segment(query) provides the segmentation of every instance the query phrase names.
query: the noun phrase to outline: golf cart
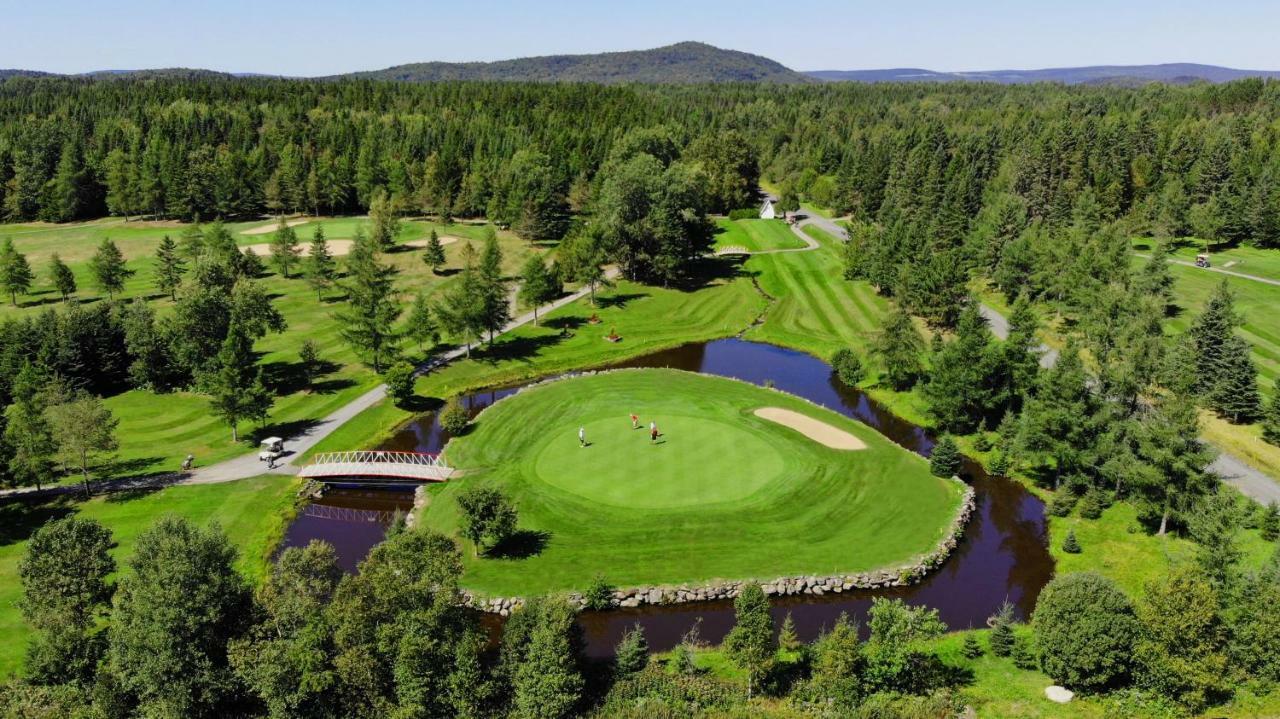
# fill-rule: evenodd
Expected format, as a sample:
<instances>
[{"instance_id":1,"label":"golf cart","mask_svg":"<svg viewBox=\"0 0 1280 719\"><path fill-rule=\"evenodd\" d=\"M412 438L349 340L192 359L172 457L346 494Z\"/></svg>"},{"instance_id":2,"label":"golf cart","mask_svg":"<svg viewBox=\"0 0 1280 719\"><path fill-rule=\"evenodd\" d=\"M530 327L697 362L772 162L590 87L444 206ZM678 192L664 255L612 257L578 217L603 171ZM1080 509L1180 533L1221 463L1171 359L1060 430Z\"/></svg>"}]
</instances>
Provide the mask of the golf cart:
<instances>
[{"instance_id":1,"label":"golf cart","mask_svg":"<svg viewBox=\"0 0 1280 719\"><path fill-rule=\"evenodd\" d=\"M1195 266L1201 268L1210 268L1210 260L1208 254L1197 254L1195 260Z\"/></svg>"},{"instance_id":2,"label":"golf cart","mask_svg":"<svg viewBox=\"0 0 1280 719\"><path fill-rule=\"evenodd\" d=\"M284 439L277 437L271 437L264 439L261 443L262 449L259 454L260 461L264 461L271 465L284 454Z\"/></svg>"}]
</instances>

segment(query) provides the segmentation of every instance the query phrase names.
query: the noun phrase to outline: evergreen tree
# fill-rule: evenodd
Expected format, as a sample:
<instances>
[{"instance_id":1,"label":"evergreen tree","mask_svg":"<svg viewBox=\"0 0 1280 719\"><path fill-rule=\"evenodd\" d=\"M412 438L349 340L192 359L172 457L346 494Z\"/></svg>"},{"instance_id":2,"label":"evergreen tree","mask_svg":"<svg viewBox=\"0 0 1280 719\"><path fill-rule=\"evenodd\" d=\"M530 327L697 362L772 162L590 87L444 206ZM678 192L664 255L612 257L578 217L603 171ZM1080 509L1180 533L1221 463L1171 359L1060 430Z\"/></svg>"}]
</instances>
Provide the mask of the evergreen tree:
<instances>
[{"instance_id":1,"label":"evergreen tree","mask_svg":"<svg viewBox=\"0 0 1280 719\"><path fill-rule=\"evenodd\" d=\"M134 270L128 269L122 254L116 245L108 238L104 238L97 251L89 263L90 269L98 288L112 297L123 290L125 281L134 274Z\"/></svg>"},{"instance_id":2,"label":"evergreen tree","mask_svg":"<svg viewBox=\"0 0 1280 719\"><path fill-rule=\"evenodd\" d=\"M60 258L56 252L51 255L49 273L49 279L64 301L76 292L77 288L75 277L71 269Z\"/></svg>"},{"instance_id":3,"label":"evergreen tree","mask_svg":"<svg viewBox=\"0 0 1280 719\"><path fill-rule=\"evenodd\" d=\"M208 379L212 411L230 426L233 442L238 442L238 424L243 419L265 420L273 401L270 393L263 384L261 370L257 365L252 346L253 342L241 326L232 325L216 359L216 368Z\"/></svg>"},{"instance_id":4,"label":"evergreen tree","mask_svg":"<svg viewBox=\"0 0 1280 719\"><path fill-rule=\"evenodd\" d=\"M982 646L976 633L966 634L962 650L962 654L967 658L972 660L979 658L984 655L985 651Z\"/></svg>"},{"instance_id":5,"label":"evergreen tree","mask_svg":"<svg viewBox=\"0 0 1280 719\"><path fill-rule=\"evenodd\" d=\"M787 652L794 652L799 651L802 646L797 634L791 612L788 612L785 617L781 629L779 630L778 643L780 649Z\"/></svg>"},{"instance_id":6,"label":"evergreen tree","mask_svg":"<svg viewBox=\"0 0 1280 719\"><path fill-rule=\"evenodd\" d=\"M486 306L485 302L486 290L482 277L473 264L473 260L466 258L460 278L445 292L442 302L437 308L437 315L443 328L453 336L463 341L469 359L471 344L480 342L486 328Z\"/></svg>"},{"instance_id":7,"label":"evergreen tree","mask_svg":"<svg viewBox=\"0 0 1280 719\"><path fill-rule=\"evenodd\" d=\"M204 234L198 221L185 227L179 237L180 251L187 259L193 261L199 258L203 253L205 249Z\"/></svg>"},{"instance_id":8,"label":"evergreen tree","mask_svg":"<svg viewBox=\"0 0 1280 719\"><path fill-rule=\"evenodd\" d=\"M42 385L42 372L29 362L25 362L12 381L11 392L12 402L3 412L4 419L3 440L11 452L8 462L9 477L19 486L35 485L37 489L53 479L54 471L53 455L56 449L51 428L45 413L47 407L46 394Z\"/></svg>"},{"instance_id":9,"label":"evergreen tree","mask_svg":"<svg viewBox=\"0 0 1280 719\"><path fill-rule=\"evenodd\" d=\"M425 343L433 346L439 342L440 332L438 324L425 293L420 292L415 298L406 321L405 335L417 342L420 351Z\"/></svg>"},{"instance_id":10,"label":"evergreen tree","mask_svg":"<svg viewBox=\"0 0 1280 719\"><path fill-rule=\"evenodd\" d=\"M950 435L944 435L934 446L930 458L930 467L931 473L938 477L949 478L957 475L961 465L962 457L956 444Z\"/></svg>"},{"instance_id":11,"label":"evergreen tree","mask_svg":"<svg viewBox=\"0 0 1280 719\"><path fill-rule=\"evenodd\" d=\"M379 189L374 194L369 207L369 215L372 225L370 236L373 247L382 252L387 251L394 247L396 239L401 230L401 224L391 199L384 190Z\"/></svg>"},{"instance_id":12,"label":"evergreen tree","mask_svg":"<svg viewBox=\"0 0 1280 719\"><path fill-rule=\"evenodd\" d=\"M883 375L891 388L898 391L906 391L915 383L923 371L921 357L925 350L924 343L911 318L901 306L897 306L888 315L880 333L875 340L873 348L884 366Z\"/></svg>"},{"instance_id":13,"label":"evergreen tree","mask_svg":"<svg viewBox=\"0 0 1280 719\"><path fill-rule=\"evenodd\" d=\"M313 387L314 381L320 370L321 362L317 346L313 339L307 338L301 343L299 351L299 366L305 382L309 390Z\"/></svg>"},{"instance_id":14,"label":"evergreen tree","mask_svg":"<svg viewBox=\"0 0 1280 719\"><path fill-rule=\"evenodd\" d=\"M337 276L336 263L328 248L327 242L321 225L317 225L313 233L303 271L311 287L317 291L317 300L323 300L323 292L333 285Z\"/></svg>"},{"instance_id":15,"label":"evergreen tree","mask_svg":"<svg viewBox=\"0 0 1280 719\"><path fill-rule=\"evenodd\" d=\"M441 267L446 263L445 251L437 231L433 228L430 232L426 246L421 260L431 269L433 273L438 274Z\"/></svg>"},{"instance_id":16,"label":"evergreen tree","mask_svg":"<svg viewBox=\"0 0 1280 719\"><path fill-rule=\"evenodd\" d=\"M181 283L186 270L186 262L179 253L177 246L169 236L165 235L157 248L155 264L155 269L157 288L162 292L169 295L172 300L177 301L177 290Z\"/></svg>"},{"instance_id":17,"label":"evergreen tree","mask_svg":"<svg viewBox=\"0 0 1280 719\"><path fill-rule=\"evenodd\" d=\"M645 668L649 661L649 647L642 627L638 622L633 628L624 632L622 639L616 647L615 656L615 667L620 675L633 674Z\"/></svg>"},{"instance_id":18,"label":"evergreen tree","mask_svg":"<svg viewBox=\"0 0 1280 719\"><path fill-rule=\"evenodd\" d=\"M1176 395L1170 395L1160 400L1152 411L1145 416L1139 426L1137 455L1148 469L1136 476L1136 488L1142 501L1161 518L1159 532L1164 535L1171 519L1175 518L1197 498L1213 491L1217 479L1206 470L1214 458L1215 452L1199 439L1199 421L1195 407L1190 401Z\"/></svg>"},{"instance_id":19,"label":"evergreen tree","mask_svg":"<svg viewBox=\"0 0 1280 719\"><path fill-rule=\"evenodd\" d=\"M1075 535L1073 529L1069 529L1067 535L1064 539L1062 546L1062 551L1069 554L1078 554L1081 552L1081 548Z\"/></svg>"},{"instance_id":20,"label":"evergreen tree","mask_svg":"<svg viewBox=\"0 0 1280 719\"><path fill-rule=\"evenodd\" d=\"M538 309L540 305L545 304L555 299L560 293L562 288L558 284L539 255L532 255L526 262L521 274L522 281L517 298L519 302L525 306L532 308L534 315L534 325L538 325Z\"/></svg>"},{"instance_id":21,"label":"evergreen tree","mask_svg":"<svg viewBox=\"0 0 1280 719\"><path fill-rule=\"evenodd\" d=\"M534 615L513 673L515 715L524 719L557 719L570 716L580 700L584 684L580 668L581 641L574 611L568 604L560 600L545 600L538 605L521 610Z\"/></svg>"},{"instance_id":22,"label":"evergreen tree","mask_svg":"<svg viewBox=\"0 0 1280 719\"><path fill-rule=\"evenodd\" d=\"M1008 383L1007 392L1008 400L1014 409L1020 409L1023 403L1034 391L1040 369L1040 343L1037 337L1038 321L1029 299L1025 293L1019 293L1012 306L1009 321L1009 329L1007 337L1003 344L1003 364L1007 371Z\"/></svg>"},{"instance_id":23,"label":"evergreen tree","mask_svg":"<svg viewBox=\"0 0 1280 719\"><path fill-rule=\"evenodd\" d=\"M808 685L800 689L799 695L823 704L833 705L847 712L853 710L862 698L866 676L867 662L863 645L859 638L858 626L842 611L831 630L824 633L811 647L812 661L811 675Z\"/></svg>"},{"instance_id":24,"label":"evergreen tree","mask_svg":"<svg viewBox=\"0 0 1280 719\"><path fill-rule=\"evenodd\" d=\"M724 639L724 647L729 658L747 674L747 697L751 697L754 689L765 676L772 664L776 647L772 620L769 609L769 601L759 584L749 583L743 585L734 602L735 614L735 626Z\"/></svg>"},{"instance_id":25,"label":"evergreen tree","mask_svg":"<svg viewBox=\"0 0 1280 719\"><path fill-rule=\"evenodd\" d=\"M1041 376L1039 386L1032 400L1027 403L1023 412L1019 441L1021 450L1038 467L1052 475L1056 489L1063 478L1079 475L1088 464L1105 419L1100 415L1102 404L1088 386L1088 379L1078 351L1074 345L1067 345L1055 365Z\"/></svg>"},{"instance_id":26,"label":"evergreen tree","mask_svg":"<svg viewBox=\"0 0 1280 719\"><path fill-rule=\"evenodd\" d=\"M107 664L119 686L137 700L137 712L150 716L216 717L230 714L239 697L227 656L228 643L247 629L250 594L234 565L236 552L218 526L200 530L187 520L169 514L139 535L129 564L130 570L120 581L110 627L110 645Z\"/></svg>"},{"instance_id":27,"label":"evergreen tree","mask_svg":"<svg viewBox=\"0 0 1280 719\"><path fill-rule=\"evenodd\" d=\"M1015 620L1015 610L1013 605L1006 600L995 614L988 620L988 624L991 628L989 639L991 650L994 655L1000 657L1012 656L1015 640L1014 626Z\"/></svg>"},{"instance_id":28,"label":"evergreen tree","mask_svg":"<svg viewBox=\"0 0 1280 719\"><path fill-rule=\"evenodd\" d=\"M1134 280L1134 290L1142 296L1154 297L1159 300L1162 309L1167 309L1172 302L1173 298L1174 278L1169 267L1172 251L1170 244L1162 241L1156 244L1150 257L1142 267Z\"/></svg>"},{"instance_id":29,"label":"evergreen tree","mask_svg":"<svg viewBox=\"0 0 1280 719\"><path fill-rule=\"evenodd\" d=\"M107 610L113 590L109 578L117 568L109 552L114 543L110 531L94 519L71 516L49 522L35 531L17 568L24 592L20 604L24 620L37 634L27 648L26 676L37 684L77 684L88 687L93 684L98 662L105 649L104 635L96 630Z\"/></svg>"},{"instance_id":30,"label":"evergreen tree","mask_svg":"<svg viewBox=\"0 0 1280 719\"><path fill-rule=\"evenodd\" d=\"M11 303L17 307L17 294L27 294L35 277L25 256L17 252L10 238L5 238L0 246L0 287L11 296Z\"/></svg>"},{"instance_id":31,"label":"evergreen tree","mask_svg":"<svg viewBox=\"0 0 1280 719\"><path fill-rule=\"evenodd\" d=\"M238 260L235 264L235 272L240 276L254 279L261 277L265 270L265 268L261 259L252 247L246 247Z\"/></svg>"},{"instance_id":32,"label":"evergreen tree","mask_svg":"<svg viewBox=\"0 0 1280 719\"><path fill-rule=\"evenodd\" d=\"M1220 415L1235 423L1253 422L1261 413L1262 403L1257 384L1257 371L1250 354L1251 349L1246 340L1233 334L1225 340L1217 367L1218 372L1206 396L1207 403Z\"/></svg>"},{"instance_id":33,"label":"evergreen tree","mask_svg":"<svg viewBox=\"0 0 1280 719\"><path fill-rule=\"evenodd\" d=\"M271 262L285 279L289 279L289 271L298 260L301 253L296 233L282 216L270 244Z\"/></svg>"},{"instance_id":34,"label":"evergreen tree","mask_svg":"<svg viewBox=\"0 0 1280 719\"><path fill-rule=\"evenodd\" d=\"M1280 394L1276 394L1266 406L1262 419L1262 435L1264 440L1274 445L1280 445Z\"/></svg>"},{"instance_id":35,"label":"evergreen tree","mask_svg":"<svg viewBox=\"0 0 1280 719\"><path fill-rule=\"evenodd\" d=\"M1002 402L1003 370L999 348L993 346L992 336L974 302L969 302L961 313L958 321L955 340L946 344L934 357L930 377L923 389L938 426L944 430L965 433L971 432L985 415L998 409Z\"/></svg>"},{"instance_id":36,"label":"evergreen tree","mask_svg":"<svg viewBox=\"0 0 1280 719\"><path fill-rule=\"evenodd\" d=\"M493 342L496 331L500 331L510 320L510 306L507 288L507 281L501 272L502 254L497 241L496 234L490 231L485 240L477 269L481 284L481 303L483 307L483 327L488 333L490 346Z\"/></svg>"},{"instance_id":37,"label":"evergreen tree","mask_svg":"<svg viewBox=\"0 0 1280 719\"><path fill-rule=\"evenodd\" d=\"M1263 513L1262 519L1260 520L1259 527L1261 537L1264 541L1273 542L1280 537L1280 504L1273 500L1268 504Z\"/></svg>"},{"instance_id":38,"label":"evergreen tree","mask_svg":"<svg viewBox=\"0 0 1280 719\"><path fill-rule=\"evenodd\" d=\"M377 253L368 240L358 237L348 258L347 309L338 313L336 318L343 324L339 334L379 374L383 367L398 358L400 337L394 325L401 311L397 301L393 280L394 267L379 263Z\"/></svg>"}]
</instances>

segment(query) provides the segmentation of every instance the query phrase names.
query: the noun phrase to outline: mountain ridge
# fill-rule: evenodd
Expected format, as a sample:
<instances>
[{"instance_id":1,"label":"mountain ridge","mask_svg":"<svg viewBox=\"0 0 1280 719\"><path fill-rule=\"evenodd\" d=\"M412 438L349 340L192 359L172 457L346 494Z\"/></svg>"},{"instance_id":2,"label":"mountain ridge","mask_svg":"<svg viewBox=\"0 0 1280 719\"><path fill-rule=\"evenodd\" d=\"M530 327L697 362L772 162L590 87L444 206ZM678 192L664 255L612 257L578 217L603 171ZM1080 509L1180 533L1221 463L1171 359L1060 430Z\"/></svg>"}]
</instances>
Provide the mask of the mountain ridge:
<instances>
[{"instance_id":1,"label":"mountain ridge","mask_svg":"<svg viewBox=\"0 0 1280 719\"><path fill-rule=\"evenodd\" d=\"M1200 81L1218 83L1251 77L1280 78L1280 71L1253 70L1195 63L1162 63L1142 65L1099 65L1018 70L1003 70L942 72L919 68L893 68L858 70L827 70L805 71L806 75L826 82L985 82L1001 84L1025 84L1039 82L1058 82L1066 84L1101 84L1163 82L1178 84Z\"/></svg>"}]
</instances>

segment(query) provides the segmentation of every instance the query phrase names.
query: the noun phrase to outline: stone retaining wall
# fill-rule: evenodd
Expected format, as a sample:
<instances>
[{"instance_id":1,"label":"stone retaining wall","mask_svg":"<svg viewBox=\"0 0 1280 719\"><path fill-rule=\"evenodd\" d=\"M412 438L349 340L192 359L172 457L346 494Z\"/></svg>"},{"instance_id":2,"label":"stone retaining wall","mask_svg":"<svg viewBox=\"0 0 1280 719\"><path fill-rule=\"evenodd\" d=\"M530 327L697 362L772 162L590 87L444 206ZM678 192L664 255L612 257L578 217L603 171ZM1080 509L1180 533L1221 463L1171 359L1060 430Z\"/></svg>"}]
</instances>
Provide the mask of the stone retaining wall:
<instances>
[{"instance_id":1,"label":"stone retaining wall","mask_svg":"<svg viewBox=\"0 0 1280 719\"><path fill-rule=\"evenodd\" d=\"M663 605L733 599L745 584L759 583L767 595L823 595L848 591L907 586L918 582L942 565L958 544L975 507L975 489L954 476L953 480L966 488L962 502L945 535L934 550L905 565L856 574L786 576L767 580L741 580L712 582L700 585L656 585L614 590L610 606L617 608L631 608L648 605ZM480 597L464 590L462 594L464 604L481 611L505 616L524 605L523 597ZM508 397L518 396L523 391L562 380L615 372L645 371L650 368L621 368L610 370L587 371L559 375L527 384ZM761 387L750 382L754 388L768 389L823 409L832 410L811 400L770 387ZM586 600L580 592L572 592L567 595L568 600L580 609L585 608ZM484 409L473 421L477 420L503 400L499 400ZM742 382L746 381L715 375L704 375Z\"/></svg>"}]
</instances>

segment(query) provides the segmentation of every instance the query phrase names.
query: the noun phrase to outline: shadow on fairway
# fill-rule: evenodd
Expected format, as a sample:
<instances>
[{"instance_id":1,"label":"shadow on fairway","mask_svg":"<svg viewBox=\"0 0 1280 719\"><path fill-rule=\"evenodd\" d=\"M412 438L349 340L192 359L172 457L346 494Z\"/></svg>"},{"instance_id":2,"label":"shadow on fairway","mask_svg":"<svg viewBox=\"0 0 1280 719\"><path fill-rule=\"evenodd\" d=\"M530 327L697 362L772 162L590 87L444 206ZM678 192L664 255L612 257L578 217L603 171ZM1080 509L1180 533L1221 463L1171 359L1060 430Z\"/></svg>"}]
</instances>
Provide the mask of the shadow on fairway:
<instances>
[{"instance_id":1,"label":"shadow on fairway","mask_svg":"<svg viewBox=\"0 0 1280 719\"><path fill-rule=\"evenodd\" d=\"M609 296L601 295L597 296L597 302L600 308L616 308L620 309L624 308L632 301L649 297L648 293L618 293Z\"/></svg>"},{"instance_id":2,"label":"shadow on fairway","mask_svg":"<svg viewBox=\"0 0 1280 719\"><path fill-rule=\"evenodd\" d=\"M530 530L518 530L509 537L486 552L486 556L497 559L523 559L536 556L544 550L550 538L550 532Z\"/></svg>"},{"instance_id":3,"label":"shadow on fairway","mask_svg":"<svg viewBox=\"0 0 1280 719\"><path fill-rule=\"evenodd\" d=\"M59 519L74 512L74 507L68 498L59 498L51 501L39 503L16 500L0 504L0 545L6 545L27 539L37 529L49 521Z\"/></svg>"},{"instance_id":4,"label":"shadow on fairway","mask_svg":"<svg viewBox=\"0 0 1280 719\"><path fill-rule=\"evenodd\" d=\"M473 350L472 358L492 365L505 360L518 360L527 359L540 353L544 349L555 345L567 338L560 335L543 335L534 337L522 336L495 342L492 346L485 347L478 351Z\"/></svg>"}]
</instances>

